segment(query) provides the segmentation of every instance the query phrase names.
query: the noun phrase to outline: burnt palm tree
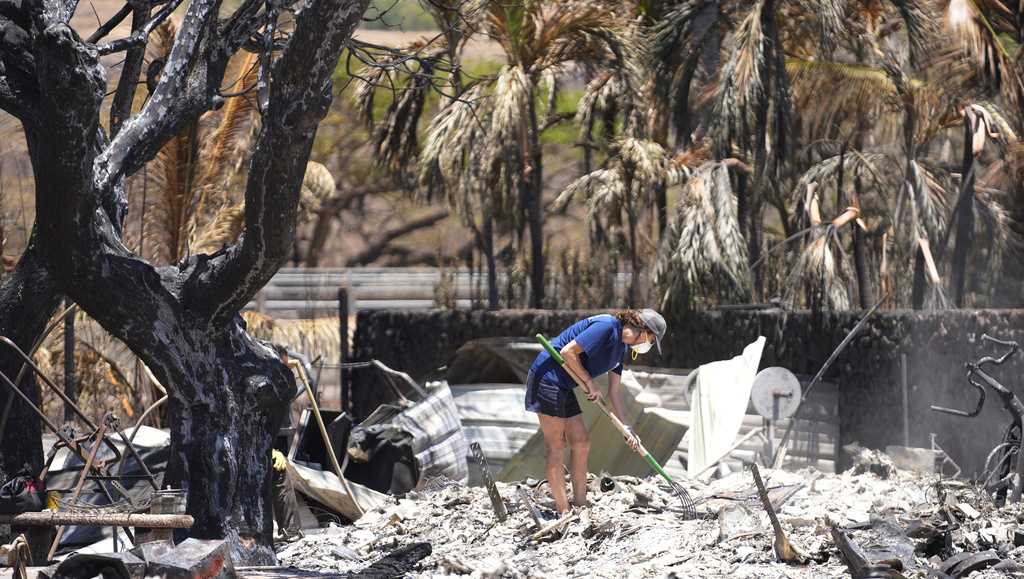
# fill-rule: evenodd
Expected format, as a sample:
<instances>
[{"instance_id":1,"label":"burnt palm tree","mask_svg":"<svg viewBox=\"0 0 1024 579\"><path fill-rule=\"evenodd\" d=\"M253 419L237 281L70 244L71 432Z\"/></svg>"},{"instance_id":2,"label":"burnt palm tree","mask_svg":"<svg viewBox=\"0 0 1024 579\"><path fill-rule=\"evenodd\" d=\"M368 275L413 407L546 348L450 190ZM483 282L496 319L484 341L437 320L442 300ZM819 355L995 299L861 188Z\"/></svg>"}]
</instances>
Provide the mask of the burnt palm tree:
<instances>
[{"instance_id":1,"label":"burnt palm tree","mask_svg":"<svg viewBox=\"0 0 1024 579\"><path fill-rule=\"evenodd\" d=\"M557 111L558 77L570 62L580 64L603 62L624 50L614 11L607 6L564 0L550 1L520 0L511 2L485 2L480 29L502 46L504 64L495 76L475 80L432 118L420 158L420 181L426 190L442 192L450 205L463 215L473 215L472 222L502 219L510 223L520 239L528 235L530 279L530 306L541 307L544 303L545 279L542 134L570 117Z\"/></svg>"}]
</instances>

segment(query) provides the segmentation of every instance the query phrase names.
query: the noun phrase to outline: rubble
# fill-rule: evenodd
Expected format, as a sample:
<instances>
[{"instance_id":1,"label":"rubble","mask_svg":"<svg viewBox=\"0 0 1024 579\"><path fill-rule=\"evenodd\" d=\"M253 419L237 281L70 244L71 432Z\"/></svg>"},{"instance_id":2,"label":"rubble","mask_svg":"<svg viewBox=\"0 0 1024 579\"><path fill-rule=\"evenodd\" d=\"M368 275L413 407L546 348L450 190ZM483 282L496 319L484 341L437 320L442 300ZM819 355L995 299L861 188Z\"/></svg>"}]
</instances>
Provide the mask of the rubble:
<instances>
[{"instance_id":1,"label":"rubble","mask_svg":"<svg viewBox=\"0 0 1024 579\"><path fill-rule=\"evenodd\" d=\"M847 553L860 553L859 577L1015 577L1024 565L1024 517L1024 507L1013 504L998 508L971 484L895 469L883 469L884 479L869 469L833 475L807 469L796 472L762 469L765 486L781 526L792 545L810 560L802 565L781 564L773 552L774 532L760 501L751 471L737 472L706 485L692 480L684 483L699 503L700 520L683 520L670 489L654 478L590 476L590 505L558 519L545 482L496 483L509 514L504 522L497 521L486 489L449 482L397 499L369 512L353 525L327 527L285 547L277 553L281 564L308 571L345 574L369 570L389 552L429 543L430 553L404 573L410 578L468 574L478 577L654 577L807 578L849 576L851 572L833 537L845 537Z\"/></svg>"},{"instance_id":2,"label":"rubble","mask_svg":"<svg viewBox=\"0 0 1024 579\"><path fill-rule=\"evenodd\" d=\"M874 473L882 478L888 478L894 475L897 469L896 465L892 458L883 452L864 448L855 443L853 443L843 448L852 457L853 465L852 470L858 474L868 472Z\"/></svg>"}]
</instances>

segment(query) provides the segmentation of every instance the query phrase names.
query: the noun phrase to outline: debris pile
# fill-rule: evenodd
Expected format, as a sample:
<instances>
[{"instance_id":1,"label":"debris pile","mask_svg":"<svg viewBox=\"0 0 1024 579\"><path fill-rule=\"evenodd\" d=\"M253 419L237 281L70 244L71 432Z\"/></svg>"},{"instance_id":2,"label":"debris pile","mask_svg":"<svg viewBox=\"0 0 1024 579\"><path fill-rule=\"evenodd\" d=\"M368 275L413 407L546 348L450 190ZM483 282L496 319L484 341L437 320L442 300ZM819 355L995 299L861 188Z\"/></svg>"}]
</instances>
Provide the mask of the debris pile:
<instances>
[{"instance_id":1,"label":"debris pile","mask_svg":"<svg viewBox=\"0 0 1024 579\"><path fill-rule=\"evenodd\" d=\"M629 576L661 576L673 572L680 576L721 577L820 577L846 574L846 566L833 545L830 526L869 530L875 515L914 517L917 506L929 504L928 482L919 477L900 474L883 480L872 474L823 475L810 469L796 473L766 470L763 474L768 494L791 541L813 560L804 566L788 566L776 561L772 549L773 535L750 472L739 472L706 486L691 482L690 494L701 499L701 519L684 521L673 493L655 479L629 477L590 477L590 505L561 520L554 515L546 484L528 480L519 485L497 484L509 512L505 522L498 522L485 489L451 483L429 492L415 492L368 513L352 526L336 526L283 547L278 554L281 564L302 569L336 573L358 572L392 550L415 543L430 543L433 552L408 572L410 576L472 573L486 577L575 576L620 577L628 570ZM535 520L528 503L540 514Z\"/></svg>"}]
</instances>

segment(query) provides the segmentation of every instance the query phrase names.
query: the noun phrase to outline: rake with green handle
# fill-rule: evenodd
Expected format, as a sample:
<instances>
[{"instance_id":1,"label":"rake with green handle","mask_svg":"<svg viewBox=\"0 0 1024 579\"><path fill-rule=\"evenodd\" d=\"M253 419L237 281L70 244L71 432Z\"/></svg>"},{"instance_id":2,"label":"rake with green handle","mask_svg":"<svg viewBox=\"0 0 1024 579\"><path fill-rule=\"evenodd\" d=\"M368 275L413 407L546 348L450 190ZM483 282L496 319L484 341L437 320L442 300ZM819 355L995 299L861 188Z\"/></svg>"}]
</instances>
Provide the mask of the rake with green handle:
<instances>
[{"instance_id":1,"label":"rake with green handle","mask_svg":"<svg viewBox=\"0 0 1024 579\"><path fill-rule=\"evenodd\" d=\"M604 400L599 400L594 403L624 436L628 435L636 438L638 445L636 452L641 455L651 468L658 474L665 479L682 503L682 512L684 519L697 519L696 505L684 488L674 481L658 462L644 446L637 435L620 421L618 417L613 413ZM553 359L580 385L584 392L589 392L586 384L566 363L562 356L543 335L538 333L535 337Z\"/></svg>"}]
</instances>

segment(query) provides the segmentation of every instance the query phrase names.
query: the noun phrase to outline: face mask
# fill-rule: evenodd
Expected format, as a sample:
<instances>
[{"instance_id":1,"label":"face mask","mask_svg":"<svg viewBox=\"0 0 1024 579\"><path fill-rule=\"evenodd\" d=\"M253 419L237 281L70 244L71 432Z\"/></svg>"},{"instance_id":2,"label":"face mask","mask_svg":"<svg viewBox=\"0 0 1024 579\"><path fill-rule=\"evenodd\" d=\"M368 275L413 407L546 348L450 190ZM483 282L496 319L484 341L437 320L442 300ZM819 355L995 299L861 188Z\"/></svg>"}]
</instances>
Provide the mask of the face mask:
<instances>
[{"instance_id":1,"label":"face mask","mask_svg":"<svg viewBox=\"0 0 1024 579\"><path fill-rule=\"evenodd\" d=\"M641 343L632 345L631 347L634 352L638 354L644 354L650 351L653 345L652 342L643 342Z\"/></svg>"}]
</instances>

